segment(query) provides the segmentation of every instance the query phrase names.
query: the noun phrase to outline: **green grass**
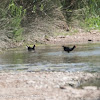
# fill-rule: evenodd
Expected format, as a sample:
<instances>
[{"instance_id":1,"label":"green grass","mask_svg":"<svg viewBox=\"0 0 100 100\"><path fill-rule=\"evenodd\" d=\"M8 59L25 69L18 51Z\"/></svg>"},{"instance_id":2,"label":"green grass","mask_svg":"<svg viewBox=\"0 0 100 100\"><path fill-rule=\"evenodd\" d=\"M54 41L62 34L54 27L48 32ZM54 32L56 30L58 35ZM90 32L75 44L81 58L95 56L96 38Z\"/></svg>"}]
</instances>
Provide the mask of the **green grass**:
<instances>
[{"instance_id":1,"label":"green grass","mask_svg":"<svg viewBox=\"0 0 100 100\"><path fill-rule=\"evenodd\" d=\"M79 19L82 26L83 27L84 25L84 28L88 28L89 30L92 29L100 29L100 0L77 0L73 2L73 0L67 1L69 0L62 0L62 5L64 6L62 6L65 12L66 12L66 16L69 23L72 21L74 21L78 19L78 21ZM73 3L73 5L70 4Z\"/></svg>"},{"instance_id":2,"label":"green grass","mask_svg":"<svg viewBox=\"0 0 100 100\"><path fill-rule=\"evenodd\" d=\"M100 17L98 16L93 16L89 18L87 18L85 19L85 23L88 28L89 26L89 29L100 29Z\"/></svg>"}]
</instances>

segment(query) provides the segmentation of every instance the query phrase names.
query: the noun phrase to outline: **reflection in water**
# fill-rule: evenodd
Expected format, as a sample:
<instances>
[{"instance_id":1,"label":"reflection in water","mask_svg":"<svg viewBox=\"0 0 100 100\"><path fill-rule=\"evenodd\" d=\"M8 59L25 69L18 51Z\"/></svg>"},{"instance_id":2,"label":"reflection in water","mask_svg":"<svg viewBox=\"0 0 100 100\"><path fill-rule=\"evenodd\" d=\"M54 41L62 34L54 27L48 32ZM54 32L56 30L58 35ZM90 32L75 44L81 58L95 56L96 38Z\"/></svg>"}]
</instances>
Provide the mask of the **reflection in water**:
<instances>
[{"instance_id":1,"label":"reflection in water","mask_svg":"<svg viewBox=\"0 0 100 100\"><path fill-rule=\"evenodd\" d=\"M62 47L55 46L55 47L48 46L44 46L38 47L36 48L36 52L30 52L26 50L28 49L13 50L5 51L5 52L0 54L0 70L12 70L35 71L45 71L43 70L50 71L69 71L81 71L100 72L100 48L99 44L97 45L92 44L90 45L86 44L88 45L78 45L76 49L70 53L64 52Z\"/></svg>"}]
</instances>

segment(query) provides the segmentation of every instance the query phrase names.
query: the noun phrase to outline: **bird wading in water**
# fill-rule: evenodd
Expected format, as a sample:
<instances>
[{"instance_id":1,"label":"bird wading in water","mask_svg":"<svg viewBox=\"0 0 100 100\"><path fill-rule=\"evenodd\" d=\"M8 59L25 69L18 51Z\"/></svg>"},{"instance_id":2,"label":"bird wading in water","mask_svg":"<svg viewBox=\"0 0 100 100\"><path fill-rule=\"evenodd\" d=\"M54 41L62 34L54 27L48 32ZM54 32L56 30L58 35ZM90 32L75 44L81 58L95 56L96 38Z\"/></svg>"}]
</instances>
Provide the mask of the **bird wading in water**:
<instances>
[{"instance_id":1,"label":"bird wading in water","mask_svg":"<svg viewBox=\"0 0 100 100\"><path fill-rule=\"evenodd\" d=\"M75 49L77 47L75 45L71 48L64 46L62 46L64 50L65 51L69 53Z\"/></svg>"},{"instance_id":2,"label":"bird wading in water","mask_svg":"<svg viewBox=\"0 0 100 100\"><path fill-rule=\"evenodd\" d=\"M35 45L32 46L34 47L27 46L28 51L35 51Z\"/></svg>"}]
</instances>

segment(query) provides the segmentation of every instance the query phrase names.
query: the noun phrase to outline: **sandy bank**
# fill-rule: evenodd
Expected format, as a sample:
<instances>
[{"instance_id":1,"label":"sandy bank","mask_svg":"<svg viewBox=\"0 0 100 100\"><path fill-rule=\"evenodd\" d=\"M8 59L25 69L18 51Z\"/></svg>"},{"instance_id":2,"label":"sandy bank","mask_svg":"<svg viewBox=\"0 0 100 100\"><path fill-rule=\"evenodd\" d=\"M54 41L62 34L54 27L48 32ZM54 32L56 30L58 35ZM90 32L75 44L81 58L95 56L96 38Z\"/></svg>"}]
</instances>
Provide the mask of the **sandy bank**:
<instances>
[{"instance_id":1,"label":"sandy bank","mask_svg":"<svg viewBox=\"0 0 100 100\"><path fill-rule=\"evenodd\" d=\"M88 86L83 89L80 89L76 88L78 85L85 82L95 78L98 79L100 79L100 74L98 73L93 74L89 73L77 72L74 73L70 72L15 72L11 72L7 73L4 72L0 73L0 100L100 100L100 88L98 88L95 86Z\"/></svg>"},{"instance_id":2,"label":"sandy bank","mask_svg":"<svg viewBox=\"0 0 100 100\"><path fill-rule=\"evenodd\" d=\"M46 44L57 44L58 46L58 44L62 45L71 44L75 44L80 43L78 44L83 43L100 43L100 32L95 30L94 31L86 32L81 32L81 31L78 33L72 35L68 34L70 35L60 35L56 37L50 37L49 40L45 40Z\"/></svg>"}]
</instances>

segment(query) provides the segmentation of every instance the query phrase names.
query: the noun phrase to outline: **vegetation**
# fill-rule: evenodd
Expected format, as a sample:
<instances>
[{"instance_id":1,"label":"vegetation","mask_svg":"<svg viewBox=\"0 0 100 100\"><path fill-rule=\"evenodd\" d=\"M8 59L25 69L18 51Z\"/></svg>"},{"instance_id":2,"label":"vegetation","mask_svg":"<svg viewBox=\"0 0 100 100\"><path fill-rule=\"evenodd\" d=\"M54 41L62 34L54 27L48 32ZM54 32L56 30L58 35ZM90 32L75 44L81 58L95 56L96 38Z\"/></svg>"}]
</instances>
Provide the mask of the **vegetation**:
<instances>
[{"instance_id":1,"label":"vegetation","mask_svg":"<svg viewBox=\"0 0 100 100\"><path fill-rule=\"evenodd\" d=\"M21 28L21 23L22 19L25 15L26 11L27 10L22 8L24 7L15 5L14 1L12 0L8 7L8 14L10 15L9 18L10 16L9 25L9 30L12 30L12 38L17 38L18 39L21 35L23 31L22 26Z\"/></svg>"},{"instance_id":2,"label":"vegetation","mask_svg":"<svg viewBox=\"0 0 100 100\"><path fill-rule=\"evenodd\" d=\"M22 37L23 30L22 26L22 22L25 17L28 21L29 19L29 18L33 19L38 16L44 17L45 16L52 17L51 14L52 16L51 12L55 9L53 8L57 8L57 7L61 9L65 17L67 22L73 21L72 19L76 20L77 19L83 21L84 26L89 28L90 29L99 29L100 27L100 1L98 0L7 0L9 1L3 0L5 1L0 1L0 20L1 26L0 24L1 29L6 28L8 31L7 36L12 39L20 40Z\"/></svg>"},{"instance_id":3,"label":"vegetation","mask_svg":"<svg viewBox=\"0 0 100 100\"><path fill-rule=\"evenodd\" d=\"M4 19L5 17L5 25L4 29L5 27L8 31L7 36L12 39L20 40L21 39L22 31L23 33L23 28L21 27L21 23L22 19L25 15L26 11L27 10L22 8L24 7L16 5L14 1L15 0L11 0L7 7L6 9L5 7L5 12L1 11L1 19Z\"/></svg>"},{"instance_id":4,"label":"vegetation","mask_svg":"<svg viewBox=\"0 0 100 100\"><path fill-rule=\"evenodd\" d=\"M68 19L70 22L73 16L75 21L76 18L77 19L83 21L83 24L90 29L100 29L100 1L98 0L62 0L63 10L65 11L67 19Z\"/></svg>"}]
</instances>

